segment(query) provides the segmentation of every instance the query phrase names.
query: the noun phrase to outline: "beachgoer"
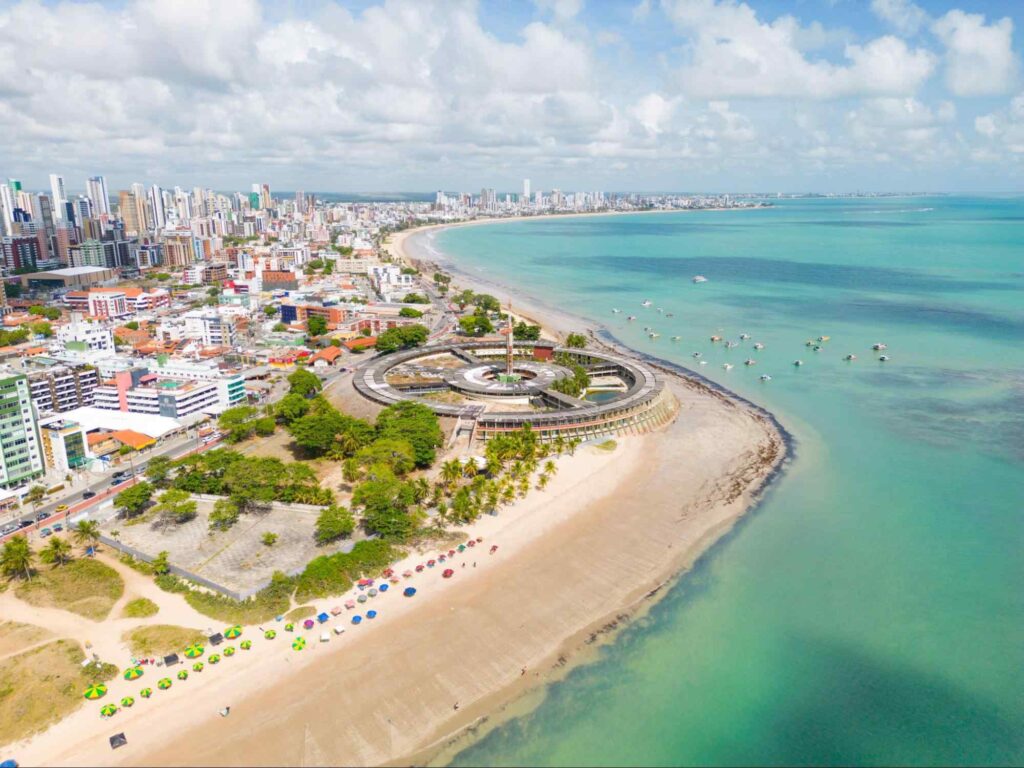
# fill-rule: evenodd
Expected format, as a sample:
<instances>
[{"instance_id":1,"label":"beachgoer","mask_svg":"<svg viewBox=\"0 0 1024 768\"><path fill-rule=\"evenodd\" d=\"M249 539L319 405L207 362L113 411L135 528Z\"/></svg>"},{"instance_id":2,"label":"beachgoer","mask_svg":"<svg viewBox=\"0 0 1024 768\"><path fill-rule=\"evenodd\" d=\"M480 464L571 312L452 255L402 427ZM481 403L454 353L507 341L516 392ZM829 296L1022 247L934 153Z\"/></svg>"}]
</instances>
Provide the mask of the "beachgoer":
<instances>
[{"instance_id":1,"label":"beachgoer","mask_svg":"<svg viewBox=\"0 0 1024 768\"><path fill-rule=\"evenodd\" d=\"M521 676L524 676L526 673L526 668L524 665L521 670Z\"/></svg>"},{"instance_id":2,"label":"beachgoer","mask_svg":"<svg viewBox=\"0 0 1024 768\"><path fill-rule=\"evenodd\" d=\"M457 711L459 708L459 703L457 702L453 705L453 709Z\"/></svg>"}]
</instances>

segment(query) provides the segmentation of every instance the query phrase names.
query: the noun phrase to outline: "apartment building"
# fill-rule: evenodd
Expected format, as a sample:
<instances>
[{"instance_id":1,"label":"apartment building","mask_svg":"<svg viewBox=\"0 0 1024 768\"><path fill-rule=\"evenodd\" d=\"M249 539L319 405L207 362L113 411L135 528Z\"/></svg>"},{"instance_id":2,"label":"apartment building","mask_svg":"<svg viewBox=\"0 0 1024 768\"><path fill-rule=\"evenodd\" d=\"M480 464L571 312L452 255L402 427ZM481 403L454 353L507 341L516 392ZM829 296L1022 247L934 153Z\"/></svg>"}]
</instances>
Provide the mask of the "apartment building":
<instances>
[{"instance_id":1,"label":"apartment building","mask_svg":"<svg viewBox=\"0 0 1024 768\"><path fill-rule=\"evenodd\" d=\"M61 419L40 423L41 442L46 468L60 472L64 472L84 466L88 460L84 431L78 423Z\"/></svg>"},{"instance_id":2,"label":"apartment building","mask_svg":"<svg viewBox=\"0 0 1024 768\"><path fill-rule=\"evenodd\" d=\"M44 467L37 424L32 404L27 376L7 371L0 374L0 487L7 488L20 485L43 474Z\"/></svg>"},{"instance_id":3,"label":"apartment building","mask_svg":"<svg viewBox=\"0 0 1024 768\"><path fill-rule=\"evenodd\" d=\"M44 370L29 372L28 376L31 398L38 414L61 413L76 408L93 404L94 390L99 384L99 375L97 370L90 366L54 366Z\"/></svg>"}]
</instances>

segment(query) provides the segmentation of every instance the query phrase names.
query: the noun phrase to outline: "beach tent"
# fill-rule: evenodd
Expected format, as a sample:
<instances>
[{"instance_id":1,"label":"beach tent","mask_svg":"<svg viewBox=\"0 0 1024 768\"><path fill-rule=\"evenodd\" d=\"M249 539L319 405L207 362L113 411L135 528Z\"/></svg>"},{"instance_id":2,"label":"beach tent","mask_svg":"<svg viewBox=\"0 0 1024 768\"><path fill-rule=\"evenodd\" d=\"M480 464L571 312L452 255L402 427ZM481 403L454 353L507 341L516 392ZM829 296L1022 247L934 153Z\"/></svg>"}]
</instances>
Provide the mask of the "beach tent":
<instances>
[{"instance_id":1,"label":"beach tent","mask_svg":"<svg viewBox=\"0 0 1024 768\"><path fill-rule=\"evenodd\" d=\"M406 587L402 594L406 597L412 597L416 594L417 590L412 587Z\"/></svg>"},{"instance_id":2,"label":"beach tent","mask_svg":"<svg viewBox=\"0 0 1024 768\"><path fill-rule=\"evenodd\" d=\"M395 574L392 568L389 567L384 569L382 573L383 577L388 578Z\"/></svg>"},{"instance_id":3,"label":"beach tent","mask_svg":"<svg viewBox=\"0 0 1024 768\"><path fill-rule=\"evenodd\" d=\"M303 622L303 627L307 630L311 629L314 627L315 623L312 619L308 619Z\"/></svg>"},{"instance_id":4,"label":"beach tent","mask_svg":"<svg viewBox=\"0 0 1024 768\"><path fill-rule=\"evenodd\" d=\"M127 668L123 674L123 679L130 681L135 680L139 678L143 675L143 671L140 667L136 666Z\"/></svg>"},{"instance_id":5,"label":"beach tent","mask_svg":"<svg viewBox=\"0 0 1024 768\"><path fill-rule=\"evenodd\" d=\"M196 644L192 644L185 649L184 654L186 658L193 659L201 657L204 653L205 650L203 646Z\"/></svg>"},{"instance_id":6,"label":"beach tent","mask_svg":"<svg viewBox=\"0 0 1024 768\"><path fill-rule=\"evenodd\" d=\"M127 740L124 733L119 733L109 738L109 742L112 749L116 749L121 747L127 744Z\"/></svg>"},{"instance_id":7,"label":"beach tent","mask_svg":"<svg viewBox=\"0 0 1024 768\"><path fill-rule=\"evenodd\" d=\"M357 625L361 623L362 619L362 617L361 616L357 614L352 617L351 621L353 625Z\"/></svg>"},{"instance_id":8,"label":"beach tent","mask_svg":"<svg viewBox=\"0 0 1024 768\"><path fill-rule=\"evenodd\" d=\"M364 594L360 594L357 598L357 602L361 603L365 603L368 599L366 595Z\"/></svg>"},{"instance_id":9,"label":"beach tent","mask_svg":"<svg viewBox=\"0 0 1024 768\"><path fill-rule=\"evenodd\" d=\"M129 708L133 706L135 702L133 698L129 696L126 696L121 699L121 706L125 708Z\"/></svg>"},{"instance_id":10,"label":"beach tent","mask_svg":"<svg viewBox=\"0 0 1024 768\"><path fill-rule=\"evenodd\" d=\"M368 596L373 597L377 596L378 592L377 588L372 588L368 590Z\"/></svg>"},{"instance_id":11,"label":"beach tent","mask_svg":"<svg viewBox=\"0 0 1024 768\"><path fill-rule=\"evenodd\" d=\"M343 610L341 606L334 606L330 611L331 615L336 616L341 615L342 611Z\"/></svg>"},{"instance_id":12,"label":"beach tent","mask_svg":"<svg viewBox=\"0 0 1024 768\"><path fill-rule=\"evenodd\" d=\"M117 713L118 707L111 703L103 706L100 711L101 716L106 717L111 717Z\"/></svg>"},{"instance_id":13,"label":"beach tent","mask_svg":"<svg viewBox=\"0 0 1024 768\"><path fill-rule=\"evenodd\" d=\"M330 633L326 631L322 632L320 638L320 642L329 642L330 638Z\"/></svg>"},{"instance_id":14,"label":"beach tent","mask_svg":"<svg viewBox=\"0 0 1024 768\"><path fill-rule=\"evenodd\" d=\"M187 680L189 675L188 671L185 669L181 669L177 674L177 679L183 681Z\"/></svg>"},{"instance_id":15,"label":"beach tent","mask_svg":"<svg viewBox=\"0 0 1024 768\"><path fill-rule=\"evenodd\" d=\"M101 683L88 686L84 693L84 697L89 700L94 700L102 698L107 692L107 686Z\"/></svg>"},{"instance_id":16,"label":"beach tent","mask_svg":"<svg viewBox=\"0 0 1024 768\"><path fill-rule=\"evenodd\" d=\"M294 624L292 623L287 623L284 628L286 632L290 632L294 631Z\"/></svg>"},{"instance_id":17,"label":"beach tent","mask_svg":"<svg viewBox=\"0 0 1024 768\"><path fill-rule=\"evenodd\" d=\"M222 643L225 637L220 633L216 633L208 637L209 642L212 646L216 646Z\"/></svg>"},{"instance_id":18,"label":"beach tent","mask_svg":"<svg viewBox=\"0 0 1024 768\"><path fill-rule=\"evenodd\" d=\"M366 617L368 619L374 619L377 615L377 611L373 610L371 610L367 612Z\"/></svg>"},{"instance_id":19,"label":"beach tent","mask_svg":"<svg viewBox=\"0 0 1024 768\"><path fill-rule=\"evenodd\" d=\"M172 666L179 663L179 658L177 654L172 654L164 657L163 661L165 666Z\"/></svg>"},{"instance_id":20,"label":"beach tent","mask_svg":"<svg viewBox=\"0 0 1024 768\"><path fill-rule=\"evenodd\" d=\"M355 601L351 600L349 600L345 602L345 608L350 610L354 609L356 605Z\"/></svg>"},{"instance_id":21,"label":"beach tent","mask_svg":"<svg viewBox=\"0 0 1024 768\"><path fill-rule=\"evenodd\" d=\"M330 617L328 613L322 611L317 617L317 621L320 623L324 623L328 621Z\"/></svg>"},{"instance_id":22,"label":"beach tent","mask_svg":"<svg viewBox=\"0 0 1024 768\"><path fill-rule=\"evenodd\" d=\"M363 587L372 586L374 582L374 579L364 578L360 578L357 583L359 587Z\"/></svg>"},{"instance_id":23,"label":"beach tent","mask_svg":"<svg viewBox=\"0 0 1024 768\"><path fill-rule=\"evenodd\" d=\"M248 639L241 641L240 646L242 650L250 650L252 646L252 641Z\"/></svg>"},{"instance_id":24,"label":"beach tent","mask_svg":"<svg viewBox=\"0 0 1024 768\"><path fill-rule=\"evenodd\" d=\"M463 552L466 550L466 546L464 544L460 544L457 548L458 552Z\"/></svg>"},{"instance_id":25,"label":"beach tent","mask_svg":"<svg viewBox=\"0 0 1024 768\"><path fill-rule=\"evenodd\" d=\"M340 635L344 633L345 629L340 626L335 626L333 630L336 635Z\"/></svg>"},{"instance_id":26,"label":"beach tent","mask_svg":"<svg viewBox=\"0 0 1024 768\"><path fill-rule=\"evenodd\" d=\"M413 572L410 570L405 570L402 574L404 578L410 578L413 576Z\"/></svg>"},{"instance_id":27,"label":"beach tent","mask_svg":"<svg viewBox=\"0 0 1024 768\"><path fill-rule=\"evenodd\" d=\"M12 759L7 759L0 762L0 768L19 768L19 765L16 760Z\"/></svg>"},{"instance_id":28,"label":"beach tent","mask_svg":"<svg viewBox=\"0 0 1024 768\"><path fill-rule=\"evenodd\" d=\"M143 698L149 698L152 694L152 689L148 687L141 689L140 694Z\"/></svg>"},{"instance_id":29,"label":"beach tent","mask_svg":"<svg viewBox=\"0 0 1024 768\"><path fill-rule=\"evenodd\" d=\"M236 625L229 628L223 633L225 638L230 639L235 639L242 635L242 628Z\"/></svg>"},{"instance_id":30,"label":"beach tent","mask_svg":"<svg viewBox=\"0 0 1024 768\"><path fill-rule=\"evenodd\" d=\"M157 682L157 687L161 690L166 690L172 687L172 682L170 678L162 678Z\"/></svg>"}]
</instances>

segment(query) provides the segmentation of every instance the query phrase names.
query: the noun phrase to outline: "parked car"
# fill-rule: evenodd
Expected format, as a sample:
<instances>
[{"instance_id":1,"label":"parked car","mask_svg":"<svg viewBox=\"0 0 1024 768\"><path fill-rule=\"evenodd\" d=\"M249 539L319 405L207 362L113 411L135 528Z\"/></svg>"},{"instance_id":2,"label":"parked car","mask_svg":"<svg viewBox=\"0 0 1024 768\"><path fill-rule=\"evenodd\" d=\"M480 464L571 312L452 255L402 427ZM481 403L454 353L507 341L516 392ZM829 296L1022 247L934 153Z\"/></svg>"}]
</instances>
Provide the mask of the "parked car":
<instances>
[{"instance_id":1,"label":"parked car","mask_svg":"<svg viewBox=\"0 0 1024 768\"><path fill-rule=\"evenodd\" d=\"M41 521L46 519L53 513L45 511L41 511L36 516L36 520Z\"/></svg>"},{"instance_id":2,"label":"parked car","mask_svg":"<svg viewBox=\"0 0 1024 768\"><path fill-rule=\"evenodd\" d=\"M66 504L60 504L55 508L55 512L58 513L64 512L68 510L69 506Z\"/></svg>"},{"instance_id":3,"label":"parked car","mask_svg":"<svg viewBox=\"0 0 1024 768\"><path fill-rule=\"evenodd\" d=\"M47 527L43 527L40 532L40 536L43 538L50 536L53 533L51 529Z\"/></svg>"},{"instance_id":4,"label":"parked car","mask_svg":"<svg viewBox=\"0 0 1024 768\"><path fill-rule=\"evenodd\" d=\"M7 535L14 532L18 530L19 527L17 523L10 523L0 528L0 535Z\"/></svg>"},{"instance_id":5,"label":"parked car","mask_svg":"<svg viewBox=\"0 0 1024 768\"><path fill-rule=\"evenodd\" d=\"M59 523L53 526L53 531L56 532L60 532L64 530L63 525Z\"/></svg>"},{"instance_id":6,"label":"parked car","mask_svg":"<svg viewBox=\"0 0 1024 768\"><path fill-rule=\"evenodd\" d=\"M34 522L30 519L24 519L18 522L18 528L25 528L31 526Z\"/></svg>"},{"instance_id":7,"label":"parked car","mask_svg":"<svg viewBox=\"0 0 1024 768\"><path fill-rule=\"evenodd\" d=\"M84 499L88 499L92 498L96 496L96 492L90 490L86 490L88 491L83 492L82 497Z\"/></svg>"}]
</instances>

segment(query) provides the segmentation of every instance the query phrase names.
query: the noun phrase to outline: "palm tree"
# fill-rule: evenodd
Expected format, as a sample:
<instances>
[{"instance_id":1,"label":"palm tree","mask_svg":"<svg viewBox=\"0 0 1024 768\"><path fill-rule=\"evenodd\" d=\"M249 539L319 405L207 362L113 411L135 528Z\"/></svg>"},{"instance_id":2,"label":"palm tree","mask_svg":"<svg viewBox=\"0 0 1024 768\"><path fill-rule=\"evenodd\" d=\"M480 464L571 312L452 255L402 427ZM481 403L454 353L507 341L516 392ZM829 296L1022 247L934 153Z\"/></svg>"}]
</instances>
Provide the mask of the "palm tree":
<instances>
[{"instance_id":1,"label":"palm tree","mask_svg":"<svg viewBox=\"0 0 1024 768\"><path fill-rule=\"evenodd\" d=\"M504 468L503 462L495 455L487 455L486 473L492 477L496 477L501 474Z\"/></svg>"},{"instance_id":2,"label":"palm tree","mask_svg":"<svg viewBox=\"0 0 1024 768\"><path fill-rule=\"evenodd\" d=\"M537 481L537 486L538 490L544 490L550 479L549 475L545 473L540 475Z\"/></svg>"},{"instance_id":3,"label":"palm tree","mask_svg":"<svg viewBox=\"0 0 1024 768\"><path fill-rule=\"evenodd\" d=\"M478 470L477 465L474 459L471 458L462 465L462 475L467 478L472 478L476 476Z\"/></svg>"},{"instance_id":4,"label":"palm tree","mask_svg":"<svg viewBox=\"0 0 1024 768\"><path fill-rule=\"evenodd\" d=\"M99 543L100 531L98 523L90 520L83 520L76 525L74 534L76 543L83 546L95 546Z\"/></svg>"},{"instance_id":5,"label":"palm tree","mask_svg":"<svg viewBox=\"0 0 1024 768\"><path fill-rule=\"evenodd\" d=\"M462 475L462 465L456 460L452 459L442 464L441 469L441 477L445 486L450 489L458 480Z\"/></svg>"},{"instance_id":6,"label":"palm tree","mask_svg":"<svg viewBox=\"0 0 1024 768\"><path fill-rule=\"evenodd\" d=\"M558 435L553 442L555 452L560 455L563 451L565 447L565 439L562 435Z\"/></svg>"},{"instance_id":7,"label":"palm tree","mask_svg":"<svg viewBox=\"0 0 1024 768\"><path fill-rule=\"evenodd\" d=\"M519 480L518 487L519 496L524 497L528 494L530 485L529 478L524 476Z\"/></svg>"},{"instance_id":8,"label":"palm tree","mask_svg":"<svg viewBox=\"0 0 1024 768\"><path fill-rule=\"evenodd\" d=\"M414 502L419 503L425 500L429 496L431 489L429 482L423 478L418 478L412 481Z\"/></svg>"},{"instance_id":9,"label":"palm tree","mask_svg":"<svg viewBox=\"0 0 1024 768\"><path fill-rule=\"evenodd\" d=\"M569 442L569 451L570 455L574 455L576 448L581 444L581 439L577 437L573 437Z\"/></svg>"},{"instance_id":10,"label":"palm tree","mask_svg":"<svg viewBox=\"0 0 1024 768\"><path fill-rule=\"evenodd\" d=\"M32 569L32 563L35 556L27 539L23 536L15 536L4 543L3 547L0 551L0 570L8 577L22 576L27 579L31 579Z\"/></svg>"},{"instance_id":11,"label":"palm tree","mask_svg":"<svg viewBox=\"0 0 1024 768\"><path fill-rule=\"evenodd\" d=\"M551 460L547 460L544 465L543 470L546 474L550 475L554 475L557 471L557 467L555 463Z\"/></svg>"},{"instance_id":12,"label":"palm tree","mask_svg":"<svg viewBox=\"0 0 1024 768\"><path fill-rule=\"evenodd\" d=\"M71 560L72 550L71 544L61 537L54 536L40 552L40 559L45 563L60 566L64 565Z\"/></svg>"},{"instance_id":13,"label":"palm tree","mask_svg":"<svg viewBox=\"0 0 1024 768\"><path fill-rule=\"evenodd\" d=\"M30 503L35 511L46 495L46 489L40 485L36 485L31 487L24 497L24 501Z\"/></svg>"}]
</instances>

